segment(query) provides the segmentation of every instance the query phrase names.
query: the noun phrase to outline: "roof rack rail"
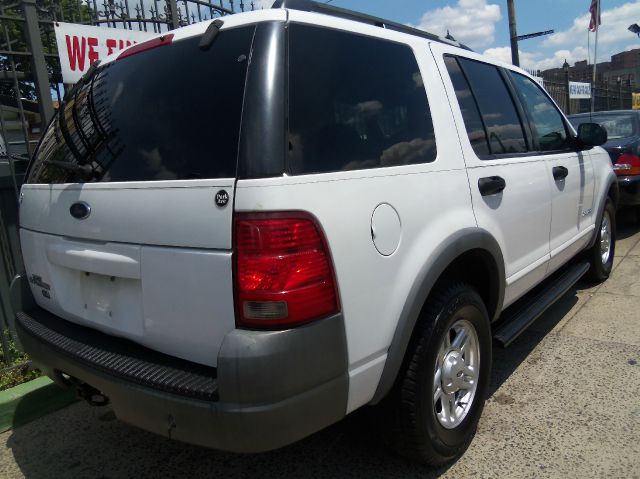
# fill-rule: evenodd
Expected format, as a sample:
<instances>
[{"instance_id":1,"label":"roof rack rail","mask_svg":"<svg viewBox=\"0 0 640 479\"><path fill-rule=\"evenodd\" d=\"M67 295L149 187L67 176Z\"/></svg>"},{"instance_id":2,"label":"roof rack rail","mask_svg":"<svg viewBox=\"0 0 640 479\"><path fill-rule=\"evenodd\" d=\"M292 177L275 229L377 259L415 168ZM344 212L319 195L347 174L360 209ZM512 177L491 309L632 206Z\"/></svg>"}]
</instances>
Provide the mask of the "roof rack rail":
<instances>
[{"instance_id":1,"label":"roof rack rail","mask_svg":"<svg viewBox=\"0 0 640 479\"><path fill-rule=\"evenodd\" d=\"M470 48L456 41L449 40L428 32L402 24L381 18L350 10L310 0L276 0L271 8L287 8L304 11L319 13L372 25L420 37L470 50Z\"/></svg>"}]
</instances>

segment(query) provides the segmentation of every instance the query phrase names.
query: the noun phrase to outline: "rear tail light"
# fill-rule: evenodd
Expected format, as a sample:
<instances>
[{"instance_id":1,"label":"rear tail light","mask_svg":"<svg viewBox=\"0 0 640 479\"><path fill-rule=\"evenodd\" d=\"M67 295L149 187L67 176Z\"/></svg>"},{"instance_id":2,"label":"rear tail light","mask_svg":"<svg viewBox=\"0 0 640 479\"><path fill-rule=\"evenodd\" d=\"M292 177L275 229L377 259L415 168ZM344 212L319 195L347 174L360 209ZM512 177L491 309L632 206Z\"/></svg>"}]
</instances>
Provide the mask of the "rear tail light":
<instances>
[{"instance_id":1,"label":"rear tail light","mask_svg":"<svg viewBox=\"0 0 640 479\"><path fill-rule=\"evenodd\" d=\"M613 166L614 172L619 176L640 175L640 156L634 154L628 153L622 153L618 158Z\"/></svg>"},{"instance_id":2,"label":"rear tail light","mask_svg":"<svg viewBox=\"0 0 640 479\"><path fill-rule=\"evenodd\" d=\"M263 213L237 214L234 223L236 314L238 326L270 329L295 326L339 312L338 295L331 257L324 235L318 223L311 215L300 212L279 212L275 213Z\"/></svg>"}]
</instances>

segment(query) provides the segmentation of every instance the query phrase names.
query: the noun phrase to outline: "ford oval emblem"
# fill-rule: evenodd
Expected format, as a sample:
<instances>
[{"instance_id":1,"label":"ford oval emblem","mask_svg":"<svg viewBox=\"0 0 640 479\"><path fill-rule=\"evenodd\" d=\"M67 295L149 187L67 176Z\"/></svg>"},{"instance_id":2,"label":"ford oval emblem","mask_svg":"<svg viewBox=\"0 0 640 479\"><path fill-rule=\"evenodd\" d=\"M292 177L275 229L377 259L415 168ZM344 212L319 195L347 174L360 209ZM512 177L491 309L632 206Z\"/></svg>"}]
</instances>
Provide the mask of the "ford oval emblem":
<instances>
[{"instance_id":1,"label":"ford oval emblem","mask_svg":"<svg viewBox=\"0 0 640 479\"><path fill-rule=\"evenodd\" d=\"M85 219L91 215L91 209L90 205L85 202L76 202L71 205L69 210L71 215L75 218L81 220Z\"/></svg>"}]
</instances>

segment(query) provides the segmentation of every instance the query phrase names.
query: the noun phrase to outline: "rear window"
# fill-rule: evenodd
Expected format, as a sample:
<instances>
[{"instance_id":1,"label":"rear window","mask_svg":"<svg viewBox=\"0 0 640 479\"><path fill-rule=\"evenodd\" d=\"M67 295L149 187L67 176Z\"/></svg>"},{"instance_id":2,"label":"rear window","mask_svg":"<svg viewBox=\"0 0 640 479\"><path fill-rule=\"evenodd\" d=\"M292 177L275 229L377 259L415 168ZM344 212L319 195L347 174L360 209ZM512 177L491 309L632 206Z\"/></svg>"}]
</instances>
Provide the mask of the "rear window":
<instances>
[{"instance_id":1,"label":"rear window","mask_svg":"<svg viewBox=\"0 0 640 479\"><path fill-rule=\"evenodd\" d=\"M623 115L608 114L606 115L598 115L569 118L570 121L577 131L579 125L583 123L598 123L606 129L609 140L621 139L634 136L636 129L635 123L633 115Z\"/></svg>"},{"instance_id":2,"label":"rear window","mask_svg":"<svg viewBox=\"0 0 640 479\"><path fill-rule=\"evenodd\" d=\"M332 29L292 24L289 33L289 147L288 168L290 173L299 174L353 170L430 162L436 159L436 147L431 116L424 85L413 51L406 45Z\"/></svg>"},{"instance_id":3,"label":"rear window","mask_svg":"<svg viewBox=\"0 0 640 479\"><path fill-rule=\"evenodd\" d=\"M28 183L108 182L168 180L234 177L236 173L237 153L246 72L254 26L222 31L208 51L199 49L199 37L190 38L114 61L98 69L91 79L77 89L63 105L43 137L27 179Z\"/></svg>"}]
</instances>

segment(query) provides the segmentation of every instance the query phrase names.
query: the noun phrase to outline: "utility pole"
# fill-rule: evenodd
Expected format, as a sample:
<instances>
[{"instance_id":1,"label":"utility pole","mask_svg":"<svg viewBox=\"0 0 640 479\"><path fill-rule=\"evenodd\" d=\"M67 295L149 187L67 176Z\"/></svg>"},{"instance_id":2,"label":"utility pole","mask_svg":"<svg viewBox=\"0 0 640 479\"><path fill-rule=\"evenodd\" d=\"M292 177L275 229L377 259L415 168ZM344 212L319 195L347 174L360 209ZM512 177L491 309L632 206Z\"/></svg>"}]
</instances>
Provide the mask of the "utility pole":
<instances>
[{"instance_id":1,"label":"utility pole","mask_svg":"<svg viewBox=\"0 0 640 479\"><path fill-rule=\"evenodd\" d=\"M509 21L510 39L512 59L512 63L516 66L520 66L519 58L518 45L517 33L516 24L515 9L514 0L507 0L508 11Z\"/></svg>"}]
</instances>

